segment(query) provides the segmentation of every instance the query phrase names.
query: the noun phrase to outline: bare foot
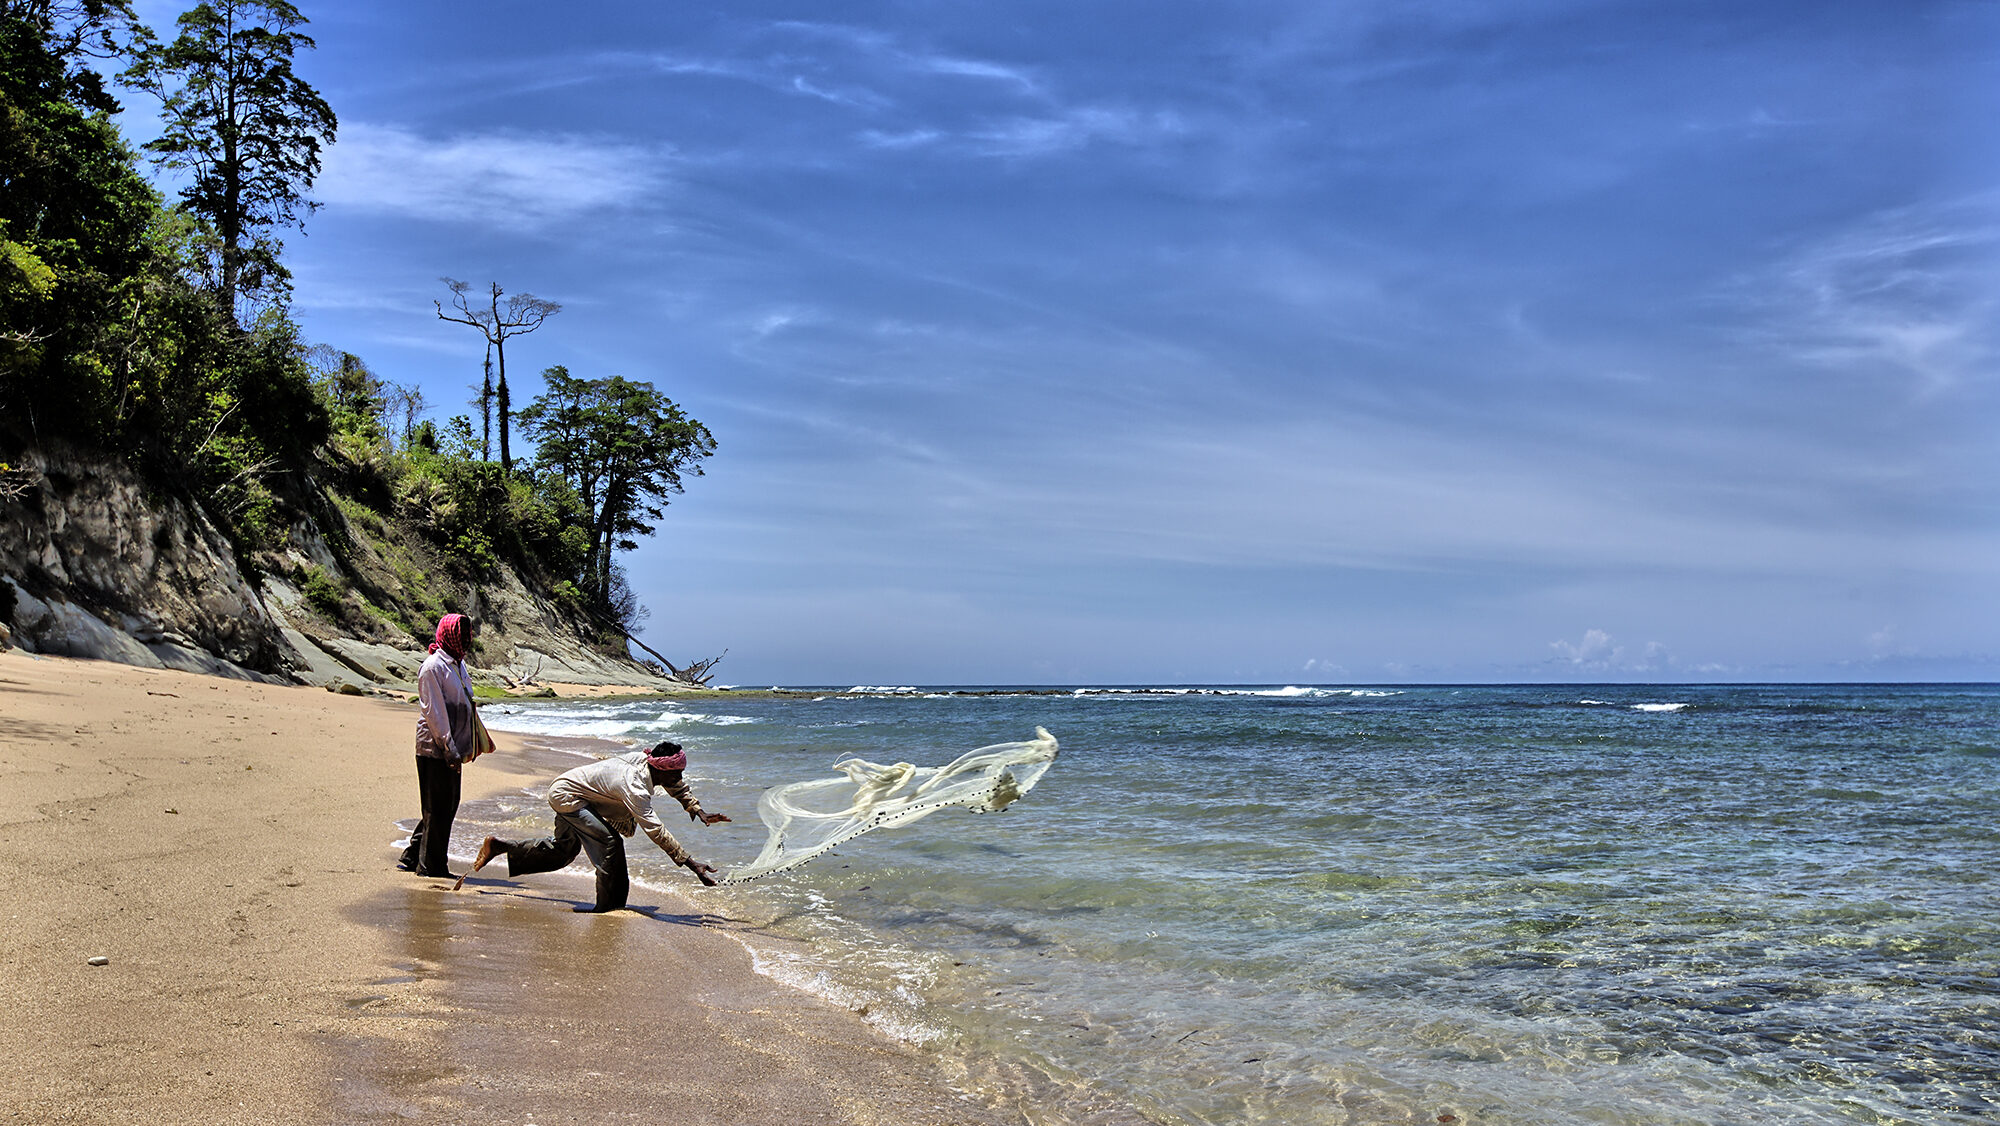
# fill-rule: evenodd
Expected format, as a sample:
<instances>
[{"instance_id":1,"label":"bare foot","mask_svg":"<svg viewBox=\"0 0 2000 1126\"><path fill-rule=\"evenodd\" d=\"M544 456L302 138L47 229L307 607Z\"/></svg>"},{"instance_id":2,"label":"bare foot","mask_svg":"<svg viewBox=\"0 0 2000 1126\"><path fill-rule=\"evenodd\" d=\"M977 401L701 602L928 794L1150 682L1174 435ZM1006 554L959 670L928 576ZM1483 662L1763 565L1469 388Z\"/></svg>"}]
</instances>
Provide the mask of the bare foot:
<instances>
[{"instance_id":1,"label":"bare foot","mask_svg":"<svg viewBox=\"0 0 2000 1126\"><path fill-rule=\"evenodd\" d=\"M489 836L484 839L470 871L460 876L454 886L454 890L461 889L467 876L480 870L498 853L505 851L506 845L495 837Z\"/></svg>"},{"instance_id":2,"label":"bare foot","mask_svg":"<svg viewBox=\"0 0 2000 1126\"><path fill-rule=\"evenodd\" d=\"M483 868L494 856L507 850L507 845L496 837L488 836L484 840L474 862L471 871L476 872Z\"/></svg>"}]
</instances>

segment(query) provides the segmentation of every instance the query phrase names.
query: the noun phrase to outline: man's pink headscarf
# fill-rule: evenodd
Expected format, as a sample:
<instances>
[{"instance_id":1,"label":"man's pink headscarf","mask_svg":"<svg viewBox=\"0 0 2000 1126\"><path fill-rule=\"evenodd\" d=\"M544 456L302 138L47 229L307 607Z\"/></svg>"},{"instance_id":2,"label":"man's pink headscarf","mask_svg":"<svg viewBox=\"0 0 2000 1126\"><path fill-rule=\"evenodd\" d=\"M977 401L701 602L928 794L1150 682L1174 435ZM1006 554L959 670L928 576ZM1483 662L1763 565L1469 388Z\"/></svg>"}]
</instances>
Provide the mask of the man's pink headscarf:
<instances>
[{"instance_id":1,"label":"man's pink headscarf","mask_svg":"<svg viewBox=\"0 0 2000 1126\"><path fill-rule=\"evenodd\" d=\"M465 616L457 613L448 613L441 618L436 629L435 640L427 651L432 652L442 649L454 660L462 660L465 655L469 630L469 623Z\"/></svg>"}]
</instances>

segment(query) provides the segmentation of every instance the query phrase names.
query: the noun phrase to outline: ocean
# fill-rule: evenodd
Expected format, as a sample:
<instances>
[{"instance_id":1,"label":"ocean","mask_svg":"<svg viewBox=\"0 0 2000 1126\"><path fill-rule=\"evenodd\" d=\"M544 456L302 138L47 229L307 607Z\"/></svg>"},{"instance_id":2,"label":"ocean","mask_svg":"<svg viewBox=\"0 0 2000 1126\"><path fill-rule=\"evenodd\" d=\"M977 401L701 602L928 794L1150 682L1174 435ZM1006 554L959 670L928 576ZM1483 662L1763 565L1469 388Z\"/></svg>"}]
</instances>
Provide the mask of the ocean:
<instances>
[{"instance_id":1,"label":"ocean","mask_svg":"<svg viewBox=\"0 0 2000 1126\"><path fill-rule=\"evenodd\" d=\"M765 787L822 776L841 757L940 765L968 749L1052 731L1063 751L1040 785L1006 812L977 816L949 809L907 827L862 836L802 869L700 894L709 909L743 920L763 973L841 1004L933 1055L956 1087L1038 1124L1351 1123L2000 1123L2000 685L1565 686L1120 689L927 689L881 686L666 700L489 704L489 725L522 733L683 742L703 805L738 820L708 830L666 817L697 857L726 867L748 862L764 841L754 804ZM546 833L547 807L525 796L461 815L460 841L489 830ZM684 887L690 880L644 840L630 850L639 882Z\"/></svg>"}]
</instances>

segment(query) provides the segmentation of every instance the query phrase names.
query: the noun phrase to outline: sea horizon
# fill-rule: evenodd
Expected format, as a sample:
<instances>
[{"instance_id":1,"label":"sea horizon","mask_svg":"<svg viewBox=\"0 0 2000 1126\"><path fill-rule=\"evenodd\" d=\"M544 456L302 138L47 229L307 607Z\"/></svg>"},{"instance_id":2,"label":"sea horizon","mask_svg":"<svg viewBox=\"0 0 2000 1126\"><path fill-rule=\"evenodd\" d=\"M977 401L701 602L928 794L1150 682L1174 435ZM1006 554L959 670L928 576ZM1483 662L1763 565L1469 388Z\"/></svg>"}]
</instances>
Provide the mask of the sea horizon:
<instances>
[{"instance_id":1,"label":"sea horizon","mask_svg":"<svg viewBox=\"0 0 2000 1126\"><path fill-rule=\"evenodd\" d=\"M795 682L764 685L753 682L704 686L707 692L767 691L869 693L891 694L918 691L1030 691L1054 694L1079 690L1175 692L1191 690L1304 689L1386 689L1621 687L1751 688L1892 686L1897 687L2000 686L2000 680L1960 679L1871 679L1733 680L1542 680L1362 681L1252 680L1240 681L1116 681L1106 680L993 682L955 681L867 684L843 680L825 683ZM674 690L686 696L684 687Z\"/></svg>"}]
</instances>

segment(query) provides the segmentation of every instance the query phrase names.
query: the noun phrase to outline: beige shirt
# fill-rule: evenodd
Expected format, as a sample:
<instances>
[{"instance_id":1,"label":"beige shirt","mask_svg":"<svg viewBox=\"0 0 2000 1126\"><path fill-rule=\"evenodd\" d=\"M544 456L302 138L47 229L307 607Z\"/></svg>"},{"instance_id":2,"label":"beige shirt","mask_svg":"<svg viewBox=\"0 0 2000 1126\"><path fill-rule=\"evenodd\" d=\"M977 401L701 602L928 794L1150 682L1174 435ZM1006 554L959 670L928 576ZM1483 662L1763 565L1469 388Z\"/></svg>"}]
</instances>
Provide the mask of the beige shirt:
<instances>
[{"instance_id":1,"label":"beige shirt","mask_svg":"<svg viewBox=\"0 0 2000 1126\"><path fill-rule=\"evenodd\" d=\"M685 864L691 856L660 822L653 809L654 788L644 750L606 759L565 772L553 782L547 799L556 812L574 812L588 805L622 836L631 836L639 827L678 864ZM663 788L697 819L703 814L684 777Z\"/></svg>"}]
</instances>

